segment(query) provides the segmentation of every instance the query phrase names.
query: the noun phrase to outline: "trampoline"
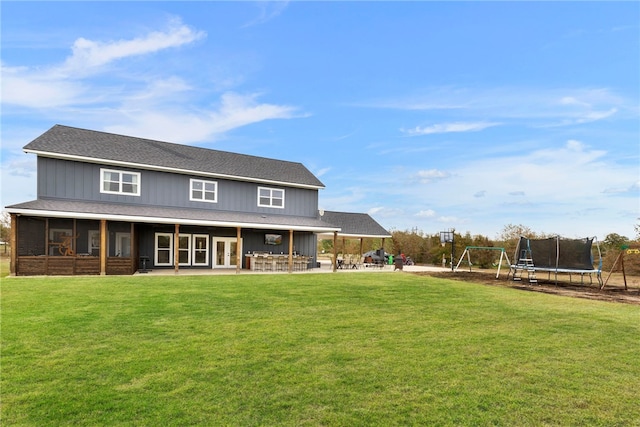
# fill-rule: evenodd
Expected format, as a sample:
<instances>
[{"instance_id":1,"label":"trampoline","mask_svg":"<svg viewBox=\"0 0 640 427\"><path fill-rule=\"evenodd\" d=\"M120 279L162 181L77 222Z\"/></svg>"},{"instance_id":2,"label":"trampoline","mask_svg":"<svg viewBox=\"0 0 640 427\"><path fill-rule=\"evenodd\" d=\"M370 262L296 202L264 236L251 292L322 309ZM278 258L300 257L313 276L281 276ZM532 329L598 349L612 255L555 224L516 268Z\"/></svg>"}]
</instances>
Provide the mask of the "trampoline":
<instances>
[{"instance_id":1,"label":"trampoline","mask_svg":"<svg viewBox=\"0 0 640 427\"><path fill-rule=\"evenodd\" d=\"M514 256L515 263L511 265L508 277L512 275L514 281L522 280L522 273L526 272L531 283L537 283L536 272L547 272L550 281L552 272L557 285L559 273L569 274L570 282L572 274L580 274L582 283L584 283L584 276L588 275L592 284L594 274L600 286L602 283L601 271L602 267L602 258L597 238L569 239L556 236L551 238L541 239L532 239L525 237L520 237ZM597 250L598 260L594 263L594 243Z\"/></svg>"}]
</instances>

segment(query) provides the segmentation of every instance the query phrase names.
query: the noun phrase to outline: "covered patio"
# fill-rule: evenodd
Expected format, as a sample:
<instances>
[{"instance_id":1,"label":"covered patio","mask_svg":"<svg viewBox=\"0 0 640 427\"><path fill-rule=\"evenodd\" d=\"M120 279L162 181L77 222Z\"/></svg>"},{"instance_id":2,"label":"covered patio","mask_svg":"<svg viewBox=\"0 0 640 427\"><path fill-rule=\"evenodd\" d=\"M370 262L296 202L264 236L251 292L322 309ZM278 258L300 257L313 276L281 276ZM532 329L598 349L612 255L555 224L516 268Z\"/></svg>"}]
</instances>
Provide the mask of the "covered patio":
<instances>
[{"instance_id":1,"label":"covered patio","mask_svg":"<svg viewBox=\"0 0 640 427\"><path fill-rule=\"evenodd\" d=\"M332 233L320 233L318 239L333 239L332 271L343 270L358 270L368 265L362 261L363 250L363 243L365 238L370 238L381 239L381 249L384 248L385 239L392 237L390 233L385 229L370 216L367 214L330 211L320 211L320 216L322 220L339 227L339 230ZM352 239L359 240L359 250L358 254L350 254L349 259L344 259L344 249L346 245L346 241ZM342 263L338 262L339 258L338 245L340 241L343 252L343 256ZM365 270L371 270L369 267Z\"/></svg>"}]
</instances>

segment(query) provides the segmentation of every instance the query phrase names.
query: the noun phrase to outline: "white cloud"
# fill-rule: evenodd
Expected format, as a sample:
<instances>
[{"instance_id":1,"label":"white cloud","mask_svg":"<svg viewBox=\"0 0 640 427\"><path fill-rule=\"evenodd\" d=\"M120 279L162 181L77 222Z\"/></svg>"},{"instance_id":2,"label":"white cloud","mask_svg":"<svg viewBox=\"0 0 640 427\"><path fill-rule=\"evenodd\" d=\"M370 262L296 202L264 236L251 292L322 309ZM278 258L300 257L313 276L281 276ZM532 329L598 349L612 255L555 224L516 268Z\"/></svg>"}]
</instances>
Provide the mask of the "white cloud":
<instances>
[{"instance_id":1,"label":"white cloud","mask_svg":"<svg viewBox=\"0 0 640 427\"><path fill-rule=\"evenodd\" d=\"M113 88L98 87L88 79L92 76L109 72L109 64L121 59L153 53L166 49L191 43L206 36L204 32L192 30L178 19L173 19L165 32L155 31L138 38L105 42L94 41L83 38L77 39L72 47L72 55L61 64L32 67L2 65L2 104L40 109L67 106L90 104L115 98L122 95L121 91ZM129 72L129 77L134 73Z\"/></svg>"},{"instance_id":2,"label":"white cloud","mask_svg":"<svg viewBox=\"0 0 640 427\"><path fill-rule=\"evenodd\" d=\"M263 0L256 3L259 8L260 12L259 16L241 27L244 28L265 23L274 18L280 15L287 7L289 2L287 0L283 0L269 1Z\"/></svg>"},{"instance_id":3,"label":"white cloud","mask_svg":"<svg viewBox=\"0 0 640 427\"><path fill-rule=\"evenodd\" d=\"M1 102L6 105L19 106L30 108L43 109L73 104L82 102L81 98L89 90L81 83L54 79L45 73L34 72L24 67L7 67L3 65L0 71L2 75L2 93Z\"/></svg>"},{"instance_id":4,"label":"white cloud","mask_svg":"<svg viewBox=\"0 0 640 427\"><path fill-rule=\"evenodd\" d=\"M328 173L332 168L330 167L326 167L318 170L314 173L315 176L319 178Z\"/></svg>"},{"instance_id":5,"label":"white cloud","mask_svg":"<svg viewBox=\"0 0 640 427\"><path fill-rule=\"evenodd\" d=\"M72 54L61 67L53 70L63 76L78 74L87 74L108 64L120 59L154 53L169 48L185 45L206 37L206 33L202 31L195 31L182 23L179 18L174 18L165 32L154 31L144 36L128 40L120 40L104 42L89 40L81 37L75 41L72 47Z\"/></svg>"},{"instance_id":6,"label":"white cloud","mask_svg":"<svg viewBox=\"0 0 640 427\"><path fill-rule=\"evenodd\" d=\"M471 131L484 129L475 129L472 125L486 123L505 125L513 121L524 121L527 126L540 127L566 126L587 123L605 119L617 114L636 117L638 113L637 102L619 95L607 88L545 88L511 87L468 88L454 87L435 87L425 90L420 94L366 103L353 104L361 107L393 109L411 111L439 111L447 116L461 118L456 122L401 130L411 136L435 133ZM487 117L493 118L485 123ZM465 124L471 125L466 130Z\"/></svg>"},{"instance_id":7,"label":"white cloud","mask_svg":"<svg viewBox=\"0 0 640 427\"><path fill-rule=\"evenodd\" d=\"M436 212L434 210L430 209L426 210L422 210L418 212L415 216L423 218L432 218L436 216Z\"/></svg>"},{"instance_id":8,"label":"white cloud","mask_svg":"<svg viewBox=\"0 0 640 427\"><path fill-rule=\"evenodd\" d=\"M400 129L401 131L409 136L416 136L440 133L463 132L475 132L483 130L487 128L500 125L500 123L494 122L455 122L453 123L447 123L437 124L426 127L422 127L418 126L411 129Z\"/></svg>"},{"instance_id":9,"label":"white cloud","mask_svg":"<svg viewBox=\"0 0 640 427\"><path fill-rule=\"evenodd\" d=\"M18 67L2 66L2 104L40 110L49 114L55 109L56 121L64 121L65 117L76 123L83 121L93 127L112 132L184 143L210 141L233 129L271 119L286 119L306 116L293 106L259 102L260 93L241 94L230 90L220 95L209 93L210 97L219 101L210 108L193 106L212 88L199 88L197 82L192 83L177 75L162 75L162 68L158 68L160 75L147 75L147 68L141 69L124 62L118 72L112 72L111 64L128 58L151 54L192 43L207 36L204 32L192 29L177 18L172 20L165 31L152 31L139 37L124 40L100 41L78 38L72 48L72 55L61 64L37 67ZM95 123L107 123L100 126Z\"/></svg>"},{"instance_id":10,"label":"white cloud","mask_svg":"<svg viewBox=\"0 0 640 427\"><path fill-rule=\"evenodd\" d=\"M435 169L431 169L427 170L421 170L416 173L414 179L421 183L425 184L449 178L452 175L448 172Z\"/></svg>"},{"instance_id":11,"label":"white cloud","mask_svg":"<svg viewBox=\"0 0 640 427\"><path fill-rule=\"evenodd\" d=\"M183 110L181 106L174 106L170 108L159 106L136 109L122 109L127 111L125 119L117 120L118 125L105 126L105 130L115 133L134 135L144 135L148 138L182 143L206 141L210 142L226 132L250 124L272 119L285 119L304 116L297 112L297 107L264 103L257 102L258 94L245 95L229 92L222 95L218 108L214 110L201 110L197 111Z\"/></svg>"}]
</instances>

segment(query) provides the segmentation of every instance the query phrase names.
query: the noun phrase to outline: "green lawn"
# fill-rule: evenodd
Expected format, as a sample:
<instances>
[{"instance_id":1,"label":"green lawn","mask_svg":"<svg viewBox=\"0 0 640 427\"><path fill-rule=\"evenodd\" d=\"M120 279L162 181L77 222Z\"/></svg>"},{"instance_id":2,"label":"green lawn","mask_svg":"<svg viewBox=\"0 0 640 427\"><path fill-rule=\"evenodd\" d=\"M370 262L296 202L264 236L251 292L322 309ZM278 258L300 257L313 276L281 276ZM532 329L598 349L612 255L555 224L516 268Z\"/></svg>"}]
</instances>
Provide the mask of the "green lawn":
<instances>
[{"instance_id":1,"label":"green lawn","mask_svg":"<svg viewBox=\"0 0 640 427\"><path fill-rule=\"evenodd\" d=\"M640 426L640 307L570 298L398 273L358 273L350 274L57 278L6 278L2 280L1 389L3 425L91 425L182 426L190 425L265 426L497 425L512 426Z\"/></svg>"}]
</instances>

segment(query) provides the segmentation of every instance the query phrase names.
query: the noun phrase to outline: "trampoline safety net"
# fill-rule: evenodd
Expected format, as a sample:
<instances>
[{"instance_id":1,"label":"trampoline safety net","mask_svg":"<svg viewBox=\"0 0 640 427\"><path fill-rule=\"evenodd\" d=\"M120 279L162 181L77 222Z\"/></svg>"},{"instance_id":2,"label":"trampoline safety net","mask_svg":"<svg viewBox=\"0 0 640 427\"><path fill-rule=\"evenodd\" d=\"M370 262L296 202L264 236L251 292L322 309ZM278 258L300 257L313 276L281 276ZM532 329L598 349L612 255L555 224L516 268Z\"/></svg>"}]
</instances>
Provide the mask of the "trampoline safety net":
<instances>
[{"instance_id":1,"label":"trampoline safety net","mask_svg":"<svg viewBox=\"0 0 640 427\"><path fill-rule=\"evenodd\" d=\"M543 269L566 270L594 270L594 262L592 252L592 248L593 238L575 239L566 239L558 237L543 239L530 239L525 237L521 237L516 250L515 259L518 260L522 258L523 251L530 250L530 256L535 267Z\"/></svg>"}]
</instances>

